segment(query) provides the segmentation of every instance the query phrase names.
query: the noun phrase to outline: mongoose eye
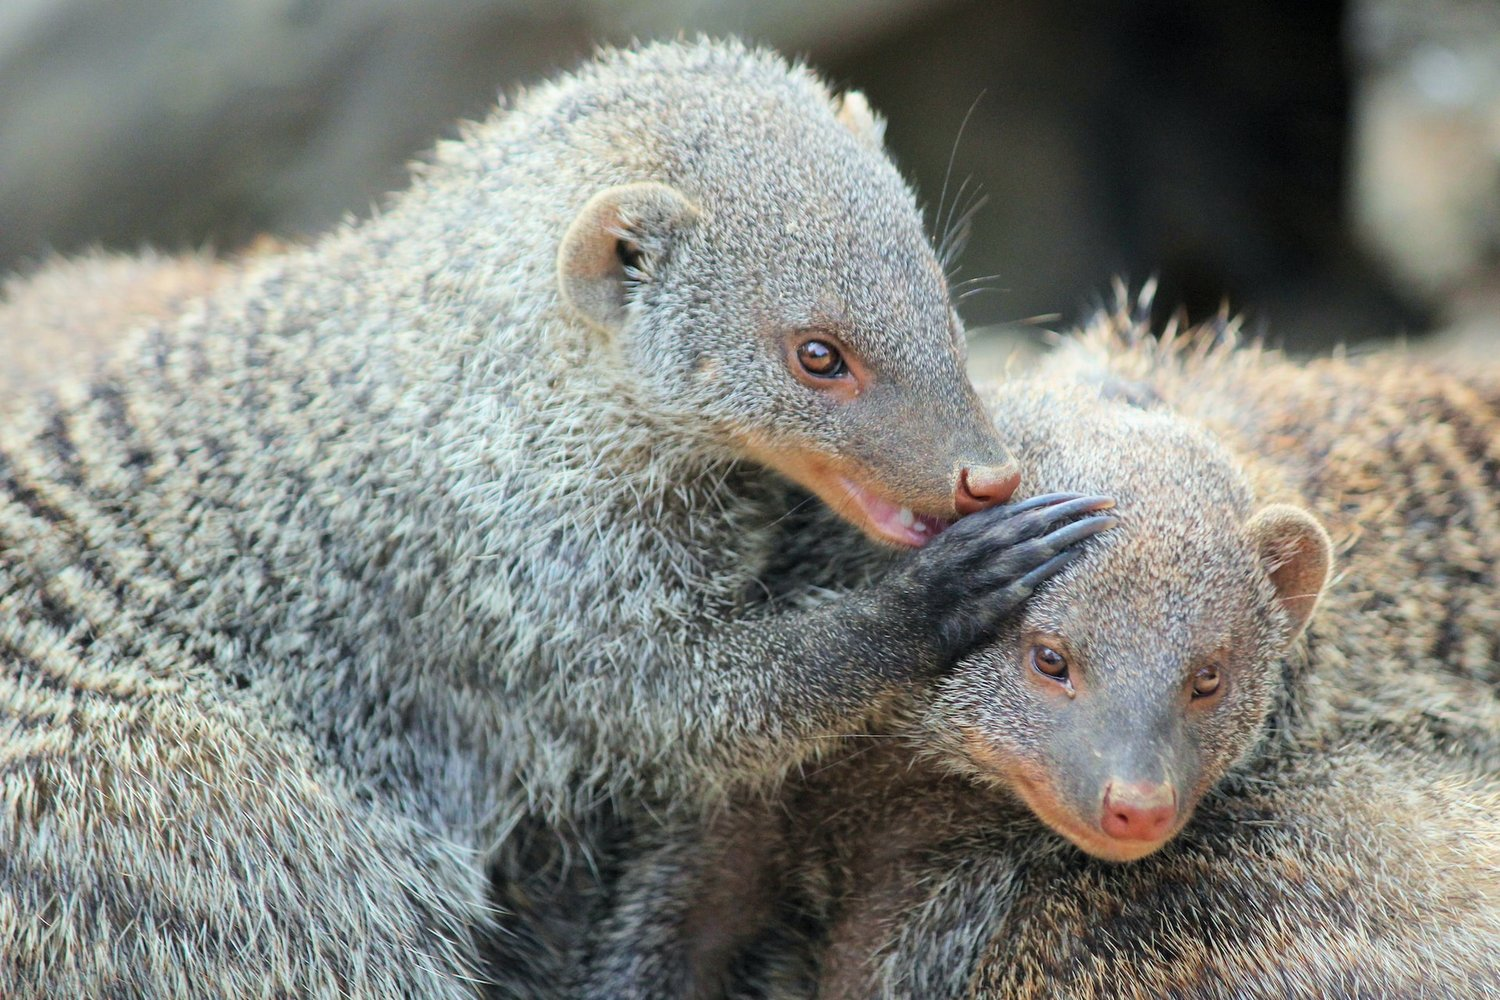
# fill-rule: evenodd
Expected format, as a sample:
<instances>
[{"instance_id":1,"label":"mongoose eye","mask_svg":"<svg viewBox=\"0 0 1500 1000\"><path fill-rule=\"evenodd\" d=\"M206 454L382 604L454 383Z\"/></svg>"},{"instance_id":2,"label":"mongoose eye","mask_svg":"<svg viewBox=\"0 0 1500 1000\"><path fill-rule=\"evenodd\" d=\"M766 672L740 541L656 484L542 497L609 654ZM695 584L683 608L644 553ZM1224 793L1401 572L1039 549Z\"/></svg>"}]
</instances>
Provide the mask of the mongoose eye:
<instances>
[{"instance_id":1,"label":"mongoose eye","mask_svg":"<svg viewBox=\"0 0 1500 1000\"><path fill-rule=\"evenodd\" d=\"M1039 672L1058 681L1066 680L1069 675L1067 660L1063 655L1050 647L1038 644L1033 646L1031 650L1031 664Z\"/></svg>"},{"instance_id":2,"label":"mongoose eye","mask_svg":"<svg viewBox=\"0 0 1500 1000\"><path fill-rule=\"evenodd\" d=\"M1219 689L1221 681L1220 670L1215 666L1209 665L1199 668L1195 673L1193 679L1193 698L1200 698L1207 697L1213 694Z\"/></svg>"},{"instance_id":3,"label":"mongoose eye","mask_svg":"<svg viewBox=\"0 0 1500 1000\"><path fill-rule=\"evenodd\" d=\"M847 374L849 369L839 350L827 341L816 339L809 339L797 347L797 358L805 372L817 378L837 378Z\"/></svg>"}]
</instances>

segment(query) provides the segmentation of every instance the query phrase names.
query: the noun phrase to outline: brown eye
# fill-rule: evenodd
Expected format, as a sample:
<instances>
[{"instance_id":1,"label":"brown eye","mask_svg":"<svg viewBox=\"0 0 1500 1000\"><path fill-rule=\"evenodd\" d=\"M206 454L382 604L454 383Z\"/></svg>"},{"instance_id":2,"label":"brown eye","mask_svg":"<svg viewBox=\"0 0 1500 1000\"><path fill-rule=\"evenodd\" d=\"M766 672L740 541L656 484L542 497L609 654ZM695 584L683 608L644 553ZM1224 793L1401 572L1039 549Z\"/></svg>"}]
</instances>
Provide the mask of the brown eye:
<instances>
[{"instance_id":1,"label":"brown eye","mask_svg":"<svg viewBox=\"0 0 1500 1000\"><path fill-rule=\"evenodd\" d=\"M1031 658L1032 666L1039 672L1056 680L1066 680L1068 676L1068 666L1066 658L1061 654L1050 647L1043 645L1034 645L1031 650Z\"/></svg>"},{"instance_id":2,"label":"brown eye","mask_svg":"<svg viewBox=\"0 0 1500 1000\"><path fill-rule=\"evenodd\" d=\"M1210 665L1199 668L1195 673L1193 679L1193 698L1203 698L1212 695L1219 689L1221 681L1220 670L1215 666Z\"/></svg>"},{"instance_id":3,"label":"brown eye","mask_svg":"<svg viewBox=\"0 0 1500 1000\"><path fill-rule=\"evenodd\" d=\"M797 349L798 360L805 372L815 377L832 379L840 377L848 372L848 367L838 349L828 342L816 339L803 342Z\"/></svg>"}]
</instances>

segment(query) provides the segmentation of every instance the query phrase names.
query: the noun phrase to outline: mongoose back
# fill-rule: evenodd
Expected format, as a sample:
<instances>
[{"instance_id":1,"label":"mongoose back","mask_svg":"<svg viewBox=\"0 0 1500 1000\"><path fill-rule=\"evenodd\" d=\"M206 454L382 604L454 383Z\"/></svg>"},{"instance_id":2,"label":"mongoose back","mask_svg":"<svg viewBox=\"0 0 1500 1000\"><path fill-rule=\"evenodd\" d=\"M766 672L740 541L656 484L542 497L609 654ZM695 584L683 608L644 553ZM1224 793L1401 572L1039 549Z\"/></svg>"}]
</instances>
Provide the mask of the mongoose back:
<instances>
[{"instance_id":1,"label":"mongoose back","mask_svg":"<svg viewBox=\"0 0 1500 1000\"><path fill-rule=\"evenodd\" d=\"M1233 347L1232 330L1204 330L1158 342L1144 332L1142 316L1121 307L1031 377L1150 410L1146 415L1206 429L1240 464L1254 497L1305 505L1336 539L1339 566L1301 650L1280 661L1267 734L1200 804L1194 819L1172 841L1139 862L1116 864L1084 856L1025 817L1026 788L997 799L975 762L973 735L956 725L995 698L1000 679L959 669L903 731L916 741L854 748L781 796L768 827L764 809L739 820L780 849L794 889L758 883L747 895L774 915L767 938L747 949L740 970L749 980L769 979L771 995L1143 998L1485 997L1500 980L1500 820L1500 705L1495 664L1500 622L1493 577L1500 556L1495 477L1500 378L1482 369L1459 376L1392 354L1294 364L1265 351ZM1189 564L1160 563L1145 573L1110 577L1101 547L1070 570L1095 588L1129 590L1168 628L1200 599L1153 600L1197 580ZM1151 441L1161 473L1195 482L1200 459ZM1129 715L1078 735L1085 743L1132 744ZM734 865L745 848L725 820L713 846ZM720 858L660 851L692 875ZM1221 528L1184 516L1178 530L1203 542ZM981 735L1027 730L997 715ZM1051 598L1043 594L1027 614L1045 621ZM1001 638L1001 667L1014 662L1014 645ZM1120 542L1130 523L1130 503L1122 496ZM1074 580L1054 581L1060 598Z\"/></svg>"},{"instance_id":2,"label":"mongoose back","mask_svg":"<svg viewBox=\"0 0 1500 1000\"><path fill-rule=\"evenodd\" d=\"M133 328L172 317L194 300L210 292L232 272L233 264L202 254L168 256L149 251L133 256L97 252L83 257L51 262L36 273L0 283L0 350L4 350L5 364L0 366L0 392L13 393L44 386L60 378L89 376L119 347Z\"/></svg>"},{"instance_id":3,"label":"mongoose back","mask_svg":"<svg viewBox=\"0 0 1500 1000\"><path fill-rule=\"evenodd\" d=\"M998 386L992 412L1026 471L1018 495L1061 489L1114 495L1121 524L1040 591L1001 634L936 683L935 694L912 705L909 740L924 757L969 780L976 800L995 805L995 788L1018 799L1051 828L1095 857L1128 862L1160 849L1188 823L1200 799L1256 745L1283 688L1282 657L1311 617L1330 570L1331 544L1318 522L1302 508L1257 498L1237 462L1204 432L1180 420L1100 398L1097 391L1044 378ZM674 975L684 983L681 992L710 992L722 974L699 966L726 954L699 895L722 901L733 893L715 886L692 895L684 909L682 890L652 883L663 871L692 883L696 866L743 884L756 882L743 829L763 852L776 839L763 831L776 822L730 813L700 859L673 829L643 875L625 875L622 901L600 940L624 948L602 959L587 992L600 996L649 996ZM796 800L813 815L804 836L818 842L831 826L854 840L844 865L880 866L894 855L905 833L898 822L876 823L869 834L844 829L840 813L884 812L840 791L865 755L857 749L833 778L809 781L838 804L825 812L811 793ZM640 953L631 943L665 932L668 913L680 919L676 933L703 938L675 957ZM863 997L870 985L831 967L820 995ZM808 847L797 838L761 866L797 870ZM860 948L840 936L867 932L836 924L830 933L840 950L829 958L855 962ZM744 904L723 910L747 924ZM890 792L875 788L868 798L880 803Z\"/></svg>"},{"instance_id":4,"label":"mongoose back","mask_svg":"<svg viewBox=\"0 0 1500 1000\"><path fill-rule=\"evenodd\" d=\"M963 371L962 334L912 195L880 148L880 125L858 94L836 99L809 71L735 44L696 42L610 52L440 147L409 188L370 220L252 263L178 317L149 326L108 375L47 405L16 410L0 427L0 692L4 856L0 860L0 991L10 996L343 994L373 997L466 995L487 982L497 991L540 996L557 984L545 967L515 968L505 948L528 933L489 909L485 867L505 873L510 831L538 827L585 860L593 814L639 800L670 810L776 774L910 681L940 670L999 627L1035 586L1081 551L1071 545L1110 525L1097 496L1017 512L1001 507L1019 478ZM794 491L809 490L870 536L915 553L845 594L764 584Z\"/></svg>"}]
</instances>

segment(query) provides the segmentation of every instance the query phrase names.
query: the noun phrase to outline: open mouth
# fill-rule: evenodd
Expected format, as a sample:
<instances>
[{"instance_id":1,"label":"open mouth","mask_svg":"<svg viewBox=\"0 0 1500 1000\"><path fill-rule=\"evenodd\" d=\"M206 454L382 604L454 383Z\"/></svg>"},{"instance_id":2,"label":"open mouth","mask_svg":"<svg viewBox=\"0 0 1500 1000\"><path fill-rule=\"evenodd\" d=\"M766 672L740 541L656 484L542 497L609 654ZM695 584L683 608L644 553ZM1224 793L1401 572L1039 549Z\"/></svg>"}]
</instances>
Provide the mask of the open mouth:
<instances>
[{"instance_id":1,"label":"open mouth","mask_svg":"<svg viewBox=\"0 0 1500 1000\"><path fill-rule=\"evenodd\" d=\"M952 524L952 520L916 513L911 510L888 501L845 477L839 476L837 482L847 498L849 504L858 510L862 517L849 519L857 522L862 521L867 532L891 543L911 547L921 547Z\"/></svg>"}]
</instances>

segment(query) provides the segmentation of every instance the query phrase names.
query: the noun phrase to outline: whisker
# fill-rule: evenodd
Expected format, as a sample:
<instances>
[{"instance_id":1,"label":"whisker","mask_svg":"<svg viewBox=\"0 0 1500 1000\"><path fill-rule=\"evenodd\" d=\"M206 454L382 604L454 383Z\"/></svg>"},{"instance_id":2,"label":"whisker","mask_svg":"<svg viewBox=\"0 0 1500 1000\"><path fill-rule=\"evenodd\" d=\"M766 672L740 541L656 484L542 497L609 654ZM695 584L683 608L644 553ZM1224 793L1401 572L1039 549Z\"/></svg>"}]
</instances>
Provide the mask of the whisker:
<instances>
[{"instance_id":1,"label":"whisker","mask_svg":"<svg viewBox=\"0 0 1500 1000\"><path fill-rule=\"evenodd\" d=\"M934 223L942 217L948 188L957 152L968 123L979 103L986 94L988 90L982 89L971 104L960 124L950 154L946 169Z\"/></svg>"},{"instance_id":2,"label":"whisker","mask_svg":"<svg viewBox=\"0 0 1500 1000\"><path fill-rule=\"evenodd\" d=\"M972 221L975 216L988 202L989 198L988 194L981 194L976 186L972 202L952 221L949 232L944 241L941 262L946 268L954 263L966 248L972 234Z\"/></svg>"},{"instance_id":3,"label":"whisker","mask_svg":"<svg viewBox=\"0 0 1500 1000\"><path fill-rule=\"evenodd\" d=\"M968 286L978 284L982 282L998 280L1004 276L1000 274L992 274L990 275L978 276L955 283L950 286L950 291L958 291Z\"/></svg>"}]
</instances>

